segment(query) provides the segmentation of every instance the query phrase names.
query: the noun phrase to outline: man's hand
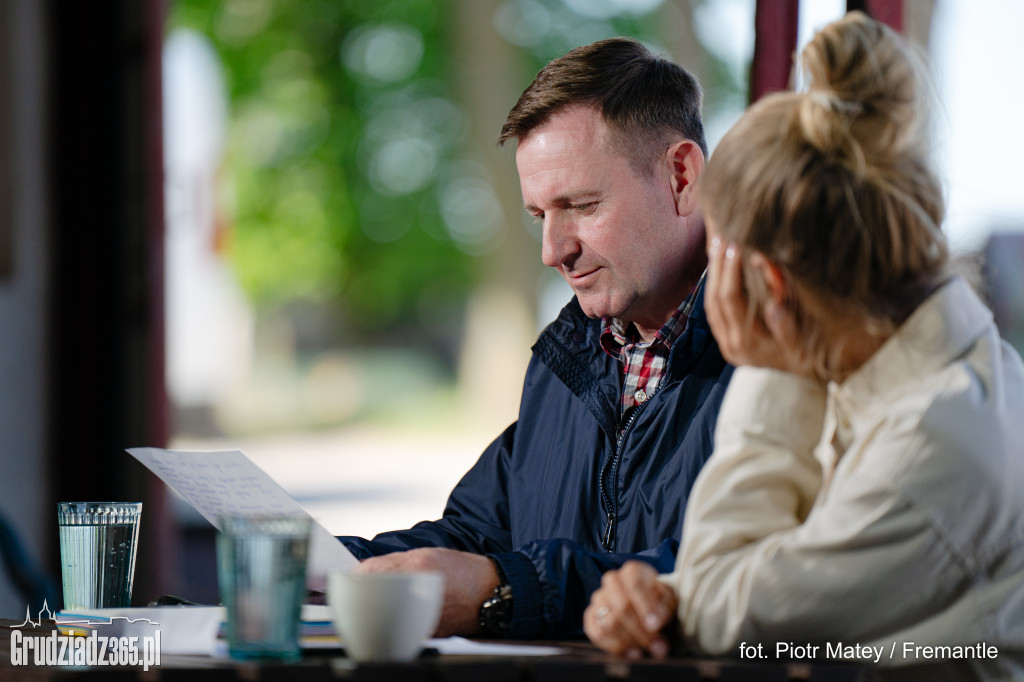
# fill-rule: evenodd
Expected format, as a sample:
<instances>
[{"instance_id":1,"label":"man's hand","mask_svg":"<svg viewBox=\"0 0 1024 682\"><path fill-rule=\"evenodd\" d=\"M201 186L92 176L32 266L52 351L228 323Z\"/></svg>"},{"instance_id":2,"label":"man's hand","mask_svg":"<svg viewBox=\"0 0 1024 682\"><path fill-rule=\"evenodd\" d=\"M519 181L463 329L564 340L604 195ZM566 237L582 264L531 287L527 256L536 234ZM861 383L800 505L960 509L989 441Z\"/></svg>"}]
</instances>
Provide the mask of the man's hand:
<instances>
[{"instance_id":1,"label":"man's hand","mask_svg":"<svg viewBox=\"0 0 1024 682\"><path fill-rule=\"evenodd\" d=\"M470 636L480 632L478 617L480 607L499 584L499 578L493 562L485 556L443 548L419 548L370 558L363 561L354 569L355 573L407 572L420 571L439 571L445 574L445 596L443 609L435 636L444 637L455 635Z\"/></svg>"},{"instance_id":2,"label":"man's hand","mask_svg":"<svg viewBox=\"0 0 1024 682\"><path fill-rule=\"evenodd\" d=\"M660 631L674 619L678 601L676 595L670 588L657 580L657 571L647 563L629 560L621 569L606 572L602 578L602 586L595 591L584 614L584 630L593 643L609 653L635 659L642 657L645 651L656 658L665 658L668 654L668 643Z\"/></svg>"}]
</instances>

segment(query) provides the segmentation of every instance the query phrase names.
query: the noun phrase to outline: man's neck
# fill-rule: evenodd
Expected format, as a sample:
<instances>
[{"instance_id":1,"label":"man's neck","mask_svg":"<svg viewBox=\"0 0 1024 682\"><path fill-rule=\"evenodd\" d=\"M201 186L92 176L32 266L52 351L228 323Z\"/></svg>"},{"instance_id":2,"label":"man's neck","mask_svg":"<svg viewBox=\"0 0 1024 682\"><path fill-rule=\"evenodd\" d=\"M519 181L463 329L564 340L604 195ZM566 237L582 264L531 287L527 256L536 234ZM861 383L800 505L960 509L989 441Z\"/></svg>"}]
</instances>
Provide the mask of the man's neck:
<instances>
[{"instance_id":1,"label":"man's neck","mask_svg":"<svg viewBox=\"0 0 1024 682\"><path fill-rule=\"evenodd\" d=\"M635 321L632 323L642 341L646 343L653 341L657 333L669 318L669 316L666 316L665 320L656 327L652 328Z\"/></svg>"},{"instance_id":2,"label":"man's neck","mask_svg":"<svg viewBox=\"0 0 1024 682\"><path fill-rule=\"evenodd\" d=\"M662 317L656 315L647 318L628 320L623 320L623 327L627 328L631 323L644 343L653 341L656 335L683 304L696 297L698 288L703 284L704 276L703 271L685 288L685 296L669 306ZM685 315L688 316L692 310L688 308Z\"/></svg>"},{"instance_id":3,"label":"man's neck","mask_svg":"<svg viewBox=\"0 0 1024 682\"><path fill-rule=\"evenodd\" d=\"M654 316L650 318L639 320L623 320L622 325L625 330L632 326L643 343L649 343L653 341L658 332L662 330L672 317L679 309L683 302L680 301L660 318Z\"/></svg>"}]
</instances>

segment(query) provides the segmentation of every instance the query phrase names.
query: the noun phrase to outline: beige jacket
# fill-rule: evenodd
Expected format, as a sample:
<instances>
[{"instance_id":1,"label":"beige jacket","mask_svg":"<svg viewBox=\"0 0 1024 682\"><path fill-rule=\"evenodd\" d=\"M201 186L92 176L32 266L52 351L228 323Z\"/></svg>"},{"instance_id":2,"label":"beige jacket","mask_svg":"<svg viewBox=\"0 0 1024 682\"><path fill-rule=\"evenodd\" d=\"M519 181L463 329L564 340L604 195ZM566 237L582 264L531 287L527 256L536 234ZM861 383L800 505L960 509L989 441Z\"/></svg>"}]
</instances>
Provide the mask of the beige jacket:
<instances>
[{"instance_id":1,"label":"beige jacket","mask_svg":"<svg viewBox=\"0 0 1024 682\"><path fill-rule=\"evenodd\" d=\"M954 279L932 295L865 365L841 385L821 385L785 372L745 367L737 370L727 391L716 429L716 450L696 482L688 504L676 573L662 577L680 596L679 614L687 641L708 653L738 656L740 643L761 643L766 658L786 657L785 643L818 645L817 657L859 658L887 665L925 663L938 657L963 660L994 677L1010 679L1011 649L1024 650L1024 367L1018 354L999 338L991 314L963 280ZM950 646L949 651L912 648L933 645ZM996 647L1000 661L992 663L989 646ZM964 649L984 642L984 650Z\"/></svg>"}]
</instances>

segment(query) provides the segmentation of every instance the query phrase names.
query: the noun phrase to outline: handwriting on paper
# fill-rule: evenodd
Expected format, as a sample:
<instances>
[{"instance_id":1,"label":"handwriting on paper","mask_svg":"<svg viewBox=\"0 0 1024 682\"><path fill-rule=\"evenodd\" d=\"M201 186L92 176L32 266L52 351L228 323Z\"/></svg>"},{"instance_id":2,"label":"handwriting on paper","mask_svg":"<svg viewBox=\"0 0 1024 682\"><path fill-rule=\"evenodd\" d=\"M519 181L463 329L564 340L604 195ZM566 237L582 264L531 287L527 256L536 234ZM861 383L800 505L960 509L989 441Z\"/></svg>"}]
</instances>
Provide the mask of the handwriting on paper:
<instances>
[{"instance_id":1,"label":"handwriting on paper","mask_svg":"<svg viewBox=\"0 0 1024 682\"><path fill-rule=\"evenodd\" d=\"M183 498L215 527L219 528L219 517L226 515L239 515L248 516L274 514L308 514L281 486L240 451L200 452L175 451L156 448L132 448L127 451ZM329 568L350 568L358 562L345 547L325 528L314 520L311 538L309 574L319 580Z\"/></svg>"}]
</instances>

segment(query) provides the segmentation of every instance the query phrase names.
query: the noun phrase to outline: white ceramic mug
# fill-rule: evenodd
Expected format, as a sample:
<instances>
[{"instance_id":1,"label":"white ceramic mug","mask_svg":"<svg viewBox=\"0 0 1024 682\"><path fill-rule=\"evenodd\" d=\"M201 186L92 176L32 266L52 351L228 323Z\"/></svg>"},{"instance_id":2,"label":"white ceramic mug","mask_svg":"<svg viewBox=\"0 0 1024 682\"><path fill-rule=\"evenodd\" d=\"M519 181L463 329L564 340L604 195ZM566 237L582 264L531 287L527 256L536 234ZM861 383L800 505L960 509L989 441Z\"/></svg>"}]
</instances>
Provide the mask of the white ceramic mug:
<instances>
[{"instance_id":1,"label":"white ceramic mug","mask_svg":"<svg viewBox=\"0 0 1024 682\"><path fill-rule=\"evenodd\" d=\"M410 661L420 653L424 642L436 629L444 598L444 574L437 572L386 573L357 575L351 573L335 571L328 575L327 597L334 625L349 658L362 662Z\"/></svg>"}]
</instances>

